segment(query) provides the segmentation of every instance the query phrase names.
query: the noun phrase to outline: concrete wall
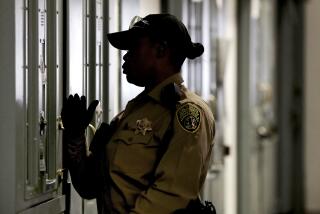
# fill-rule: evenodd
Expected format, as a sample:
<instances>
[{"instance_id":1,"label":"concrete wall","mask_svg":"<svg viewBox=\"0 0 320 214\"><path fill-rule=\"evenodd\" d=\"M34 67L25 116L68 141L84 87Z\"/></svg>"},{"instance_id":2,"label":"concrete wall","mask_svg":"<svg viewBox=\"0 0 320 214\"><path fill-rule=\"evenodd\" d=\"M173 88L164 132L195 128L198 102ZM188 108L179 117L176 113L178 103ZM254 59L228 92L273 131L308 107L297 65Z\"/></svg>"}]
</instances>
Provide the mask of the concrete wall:
<instances>
[{"instance_id":1,"label":"concrete wall","mask_svg":"<svg viewBox=\"0 0 320 214\"><path fill-rule=\"evenodd\" d=\"M320 54L320 12L320 0L310 0L305 2L305 197L305 202L306 210L311 213L320 213L320 188L319 184L320 178L320 166L319 168L320 160L320 86L320 62L319 58Z\"/></svg>"},{"instance_id":2,"label":"concrete wall","mask_svg":"<svg viewBox=\"0 0 320 214\"><path fill-rule=\"evenodd\" d=\"M0 42L0 97L1 101L0 110L0 162L2 165L0 173L0 213L14 213L15 209L15 127L15 60L15 1L0 1L0 27L1 31Z\"/></svg>"}]
</instances>

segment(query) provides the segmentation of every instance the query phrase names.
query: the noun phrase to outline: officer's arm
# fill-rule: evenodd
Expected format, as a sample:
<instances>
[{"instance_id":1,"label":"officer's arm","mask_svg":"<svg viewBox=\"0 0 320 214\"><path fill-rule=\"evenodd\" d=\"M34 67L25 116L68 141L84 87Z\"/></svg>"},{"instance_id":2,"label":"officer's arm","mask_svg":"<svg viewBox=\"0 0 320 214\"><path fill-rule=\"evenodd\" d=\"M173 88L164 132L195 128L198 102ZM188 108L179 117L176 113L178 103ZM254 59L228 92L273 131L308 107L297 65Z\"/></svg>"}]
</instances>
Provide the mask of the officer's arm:
<instances>
[{"instance_id":1,"label":"officer's arm","mask_svg":"<svg viewBox=\"0 0 320 214\"><path fill-rule=\"evenodd\" d=\"M112 134L113 127L118 120L119 119L115 118L110 125L106 123L102 123L96 132L90 144L90 150L89 155L87 155L86 146L86 139L84 135L78 138L69 138L69 143L67 143L68 148L67 150L69 154L67 155L68 159L68 167L70 171L72 182L75 188L81 197L88 199L91 199L97 197L97 193L101 191L101 189L107 185L107 176L106 174L108 170L106 168L105 145L109 140ZM66 134L67 139L68 141L68 137Z\"/></svg>"},{"instance_id":2,"label":"officer's arm","mask_svg":"<svg viewBox=\"0 0 320 214\"><path fill-rule=\"evenodd\" d=\"M156 179L154 183L145 191L140 194L137 199L134 207L131 211L131 213L162 213L160 214L171 213L178 209L185 208L191 199L197 198L201 184L203 184L208 166L212 147L214 132L214 123L213 118L205 118L202 111L200 114L201 118L198 128L194 131L187 130L182 126L177 117L175 117L174 124L174 134L166 152L163 156L155 172Z\"/></svg>"},{"instance_id":3,"label":"officer's arm","mask_svg":"<svg viewBox=\"0 0 320 214\"><path fill-rule=\"evenodd\" d=\"M94 161L92 154L89 156L87 156L86 147L86 139L84 135L77 138L73 138L66 136L65 139L68 143L67 144L67 151L68 155L66 156L67 160L67 167L69 170L71 177L72 183L74 187L81 197L87 199L91 199L96 197L97 184L96 179L96 173L94 169Z\"/></svg>"},{"instance_id":4,"label":"officer's arm","mask_svg":"<svg viewBox=\"0 0 320 214\"><path fill-rule=\"evenodd\" d=\"M98 104L98 100L92 101L87 109L86 104L86 97L81 95L81 99L78 94L71 95L64 101L64 105L61 112L61 115L64 127L64 144L66 148L64 150L64 156L67 160L67 167L70 172L72 181L75 188L82 197L87 198L94 198L96 194L95 193L96 188L95 186L96 182L94 182L95 178L94 170L93 168L92 157L88 157L86 154L85 134L85 130L92 118L96 108Z\"/></svg>"}]
</instances>

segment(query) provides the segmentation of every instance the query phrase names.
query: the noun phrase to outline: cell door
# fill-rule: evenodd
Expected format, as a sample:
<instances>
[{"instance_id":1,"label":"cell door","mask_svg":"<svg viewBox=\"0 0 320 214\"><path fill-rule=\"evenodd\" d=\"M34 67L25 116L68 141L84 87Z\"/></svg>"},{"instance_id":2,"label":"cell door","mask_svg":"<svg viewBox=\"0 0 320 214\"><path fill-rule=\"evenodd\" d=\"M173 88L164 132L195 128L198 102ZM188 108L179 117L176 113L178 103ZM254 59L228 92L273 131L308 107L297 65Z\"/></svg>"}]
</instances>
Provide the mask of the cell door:
<instances>
[{"instance_id":1,"label":"cell door","mask_svg":"<svg viewBox=\"0 0 320 214\"><path fill-rule=\"evenodd\" d=\"M113 75L116 71L110 74L110 70L116 69L119 67L117 63L119 55L113 51L110 51L106 35L110 29L116 28L118 19L117 6L119 4L117 0L112 1L102 0L68 0L68 17L67 24L68 28L67 43L68 55L67 72L68 80L67 95L76 93L87 97L87 107L94 100L99 100L99 104L96 109L94 117L86 131L87 145L87 150L95 131L99 127L102 122L108 122L117 111L118 97L115 88L117 88L117 75ZM71 189L71 204L70 213L79 214L92 214L97 213L96 200L85 200L80 197L73 187Z\"/></svg>"},{"instance_id":2,"label":"cell door","mask_svg":"<svg viewBox=\"0 0 320 214\"><path fill-rule=\"evenodd\" d=\"M275 102L276 98L275 87L275 36L275 1L254 0L247 4L243 14L243 21L247 23L238 27L247 33L241 35L242 39L241 42L245 41L248 43L242 43L242 47L240 59L240 65L245 65L245 67L240 66L239 86L239 99L240 107L238 112L239 128L239 171L239 213L263 213L261 214L273 213L276 209L276 173L277 135L275 131L276 120L275 115ZM247 55L243 53L247 51Z\"/></svg>"},{"instance_id":3,"label":"cell door","mask_svg":"<svg viewBox=\"0 0 320 214\"><path fill-rule=\"evenodd\" d=\"M23 75L24 79L23 84L23 103L25 111L23 120L25 125L24 129L20 130L25 139L24 144L20 144L18 152L19 153L17 179L18 185L17 210L24 210L20 213L62 213L65 209L65 197L62 193L62 186L61 184L63 176L62 161L62 128L60 113L62 102L62 79L63 75L62 60L62 1L58 0L54 1L38 0L25 0L23 3L24 12L23 21L23 55L24 71Z\"/></svg>"},{"instance_id":4,"label":"cell door","mask_svg":"<svg viewBox=\"0 0 320 214\"><path fill-rule=\"evenodd\" d=\"M274 1L255 0L251 2L251 7L250 36L251 40L250 59L250 74L251 100L252 110L251 114L252 122L255 132L253 141L250 165L252 171L251 182L251 196L253 200L252 207L255 213L272 213L276 205L275 194L276 168L276 150L277 136L275 130L276 121L275 114L275 54L275 5Z\"/></svg>"},{"instance_id":5,"label":"cell door","mask_svg":"<svg viewBox=\"0 0 320 214\"><path fill-rule=\"evenodd\" d=\"M194 60L187 60L183 68L183 72L184 78L188 87L203 98L209 105L215 117L216 132L214 146L212 156L212 160L202 192L202 198L213 202L218 213L232 213L234 209L234 199L228 196L234 195L234 185L235 181L229 177L234 175L234 167L230 164L230 160L226 163L226 157L230 159L230 148L233 143L233 129L229 127L226 121L232 121L232 110L233 106L229 106L228 100L234 99L234 94L229 95L231 89L228 90L230 80L225 78L227 72L234 73L234 58L232 58L232 45L234 45L235 38L231 31L235 28L233 22L235 9L233 1L212 1L208 0L196 1L191 0L187 1L183 1L183 20L187 25L191 37L193 41L200 42L204 45L205 50L202 56ZM235 151L232 147L232 157L234 160Z\"/></svg>"}]
</instances>

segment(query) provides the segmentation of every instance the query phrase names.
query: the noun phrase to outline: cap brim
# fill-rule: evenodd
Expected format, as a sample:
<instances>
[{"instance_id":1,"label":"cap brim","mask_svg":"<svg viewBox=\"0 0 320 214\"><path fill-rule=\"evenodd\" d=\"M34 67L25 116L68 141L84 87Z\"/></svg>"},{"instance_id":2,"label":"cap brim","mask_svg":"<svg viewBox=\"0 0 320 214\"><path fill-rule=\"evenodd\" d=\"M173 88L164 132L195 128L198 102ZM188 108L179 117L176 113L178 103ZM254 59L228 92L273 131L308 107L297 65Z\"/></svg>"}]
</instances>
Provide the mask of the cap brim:
<instances>
[{"instance_id":1,"label":"cap brim","mask_svg":"<svg viewBox=\"0 0 320 214\"><path fill-rule=\"evenodd\" d=\"M111 33L107 34L107 37L111 45L118 49L123 50L128 50L130 46L130 38L132 37L132 33L128 30L119 32L113 33Z\"/></svg>"},{"instance_id":2,"label":"cap brim","mask_svg":"<svg viewBox=\"0 0 320 214\"><path fill-rule=\"evenodd\" d=\"M141 30L135 29L131 29L129 30L128 30L112 33L107 34L107 37L111 45L116 48L122 50L129 50L139 36L139 31Z\"/></svg>"}]
</instances>

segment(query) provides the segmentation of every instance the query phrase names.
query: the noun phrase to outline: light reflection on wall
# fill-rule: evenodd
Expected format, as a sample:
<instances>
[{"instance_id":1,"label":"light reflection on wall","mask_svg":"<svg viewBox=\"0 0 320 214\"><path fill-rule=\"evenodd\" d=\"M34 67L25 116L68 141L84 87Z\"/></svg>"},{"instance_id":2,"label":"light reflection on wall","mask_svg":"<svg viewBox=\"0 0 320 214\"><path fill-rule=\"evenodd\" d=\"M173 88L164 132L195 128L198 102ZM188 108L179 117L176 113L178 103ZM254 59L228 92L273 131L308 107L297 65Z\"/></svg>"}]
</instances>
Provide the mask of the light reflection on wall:
<instances>
[{"instance_id":1,"label":"light reflection on wall","mask_svg":"<svg viewBox=\"0 0 320 214\"><path fill-rule=\"evenodd\" d=\"M77 93L83 95L83 88L82 84L83 78L82 71L83 73L83 18L82 16L83 12L83 8L82 1L76 0L70 0L69 3L69 42L69 77L70 83L69 90L69 94Z\"/></svg>"}]
</instances>

